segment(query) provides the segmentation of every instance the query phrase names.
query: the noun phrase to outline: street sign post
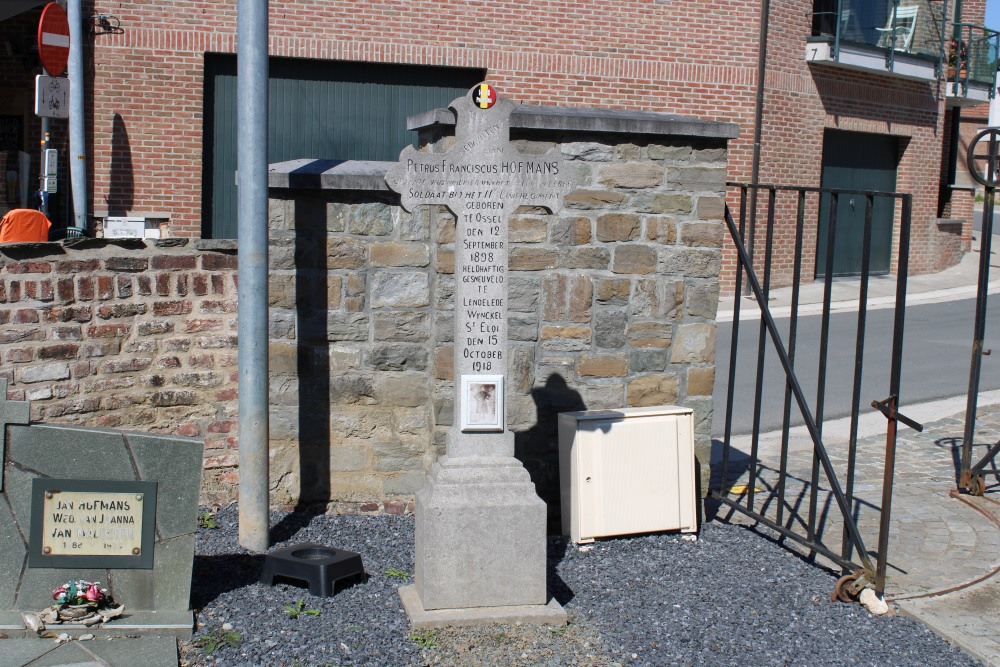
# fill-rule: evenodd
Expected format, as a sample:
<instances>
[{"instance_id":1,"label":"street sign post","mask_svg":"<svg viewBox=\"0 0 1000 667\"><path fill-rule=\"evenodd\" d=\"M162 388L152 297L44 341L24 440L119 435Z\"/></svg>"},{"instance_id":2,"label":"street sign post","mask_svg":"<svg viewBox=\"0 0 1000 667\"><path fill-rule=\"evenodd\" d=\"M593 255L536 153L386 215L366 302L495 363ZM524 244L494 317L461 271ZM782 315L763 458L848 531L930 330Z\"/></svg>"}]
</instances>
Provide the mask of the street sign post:
<instances>
[{"instance_id":1,"label":"street sign post","mask_svg":"<svg viewBox=\"0 0 1000 667\"><path fill-rule=\"evenodd\" d=\"M56 77L60 76L65 72L69 56L70 38L69 24L65 10L57 3L51 2L43 9L39 23L37 38L40 58L45 69L48 74Z\"/></svg>"}]
</instances>

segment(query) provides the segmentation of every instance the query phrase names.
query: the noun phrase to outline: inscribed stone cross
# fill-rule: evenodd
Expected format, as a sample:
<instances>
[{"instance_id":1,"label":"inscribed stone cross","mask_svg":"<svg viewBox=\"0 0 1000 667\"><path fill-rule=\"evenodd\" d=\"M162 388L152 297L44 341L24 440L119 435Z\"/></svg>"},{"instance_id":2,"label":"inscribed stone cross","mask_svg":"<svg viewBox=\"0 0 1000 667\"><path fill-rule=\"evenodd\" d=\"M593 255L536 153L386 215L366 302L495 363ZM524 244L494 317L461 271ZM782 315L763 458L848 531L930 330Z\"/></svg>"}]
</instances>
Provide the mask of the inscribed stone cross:
<instances>
[{"instance_id":1,"label":"inscribed stone cross","mask_svg":"<svg viewBox=\"0 0 1000 667\"><path fill-rule=\"evenodd\" d=\"M447 456L513 456L513 439L506 436L505 378L507 369L507 309L508 217L521 206L543 207L556 214L561 208L564 195L575 187L564 171L560 151L556 148L541 156L521 154L509 144L510 117L515 105L508 99L498 97L492 88L483 83L451 104L456 117L456 142L445 154L425 153L408 146L386 176L387 183L401 195L401 205L410 212L420 205L445 205L456 215L455 256L455 422L448 439Z\"/></svg>"},{"instance_id":2,"label":"inscribed stone cross","mask_svg":"<svg viewBox=\"0 0 1000 667\"><path fill-rule=\"evenodd\" d=\"M565 614L556 602L553 609L546 605L545 538L546 509L522 464L514 456L514 434L506 429L507 311L508 218L520 206L544 207L554 213L561 208L562 198L575 186L563 171L560 151L554 149L541 156L525 156L509 145L510 116L515 106L507 99L498 99L492 87L482 83L450 106L456 115L456 141L445 154L420 152L409 146L385 176L390 187L400 193L402 206L411 211L419 205L445 205L456 215L454 315L455 419L448 435L446 453L433 466L416 497L414 584L399 591L411 622L480 622L482 608L507 609L491 620L514 622L530 614L544 622L565 623ZM433 616L448 610L446 617Z\"/></svg>"},{"instance_id":3,"label":"inscribed stone cross","mask_svg":"<svg viewBox=\"0 0 1000 667\"><path fill-rule=\"evenodd\" d=\"M4 467L6 443L6 425L11 424L27 424L30 419L30 405L28 401L7 401L7 389L8 381L0 378L0 492L4 487Z\"/></svg>"}]
</instances>

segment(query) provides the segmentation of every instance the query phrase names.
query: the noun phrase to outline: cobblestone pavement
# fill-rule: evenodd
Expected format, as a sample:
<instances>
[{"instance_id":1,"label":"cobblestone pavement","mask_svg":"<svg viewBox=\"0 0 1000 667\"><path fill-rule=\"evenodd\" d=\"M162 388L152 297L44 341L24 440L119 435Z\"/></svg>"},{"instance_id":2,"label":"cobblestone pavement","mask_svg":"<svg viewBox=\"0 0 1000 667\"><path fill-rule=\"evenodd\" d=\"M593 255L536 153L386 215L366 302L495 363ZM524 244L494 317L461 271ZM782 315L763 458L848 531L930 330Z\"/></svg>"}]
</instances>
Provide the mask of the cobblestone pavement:
<instances>
[{"instance_id":1,"label":"cobblestone pavement","mask_svg":"<svg viewBox=\"0 0 1000 667\"><path fill-rule=\"evenodd\" d=\"M958 476L964 413L924 424L923 433L899 425L892 500L885 598L896 602L901 612L916 618L989 665L1000 665L1000 637L995 630L1000 622L1000 552L1000 482L988 477L985 497L950 497ZM853 507L865 547L873 555L877 548L886 441L884 433L858 439ZM812 488L812 445L802 428L790 434L782 523L802 536L808 533L808 517ZM779 483L780 436L770 433L758 442L760 468L755 486L755 509L772 519L778 518L778 504L772 493ZM841 552L843 523L828 481L821 469L816 489L816 533L827 548ZM979 407L973 461L984 455L990 445L1000 440L1000 404ZM729 473L733 497L739 496L746 504L750 441L745 438L733 441ZM848 444L844 439L825 443L842 489L846 487ZM741 522L751 521L745 516L725 508L719 511L722 519ZM721 477L718 461L713 464L713 488L718 488ZM829 566L833 563L819 556L816 561ZM919 421L920 414L906 414Z\"/></svg>"}]
</instances>

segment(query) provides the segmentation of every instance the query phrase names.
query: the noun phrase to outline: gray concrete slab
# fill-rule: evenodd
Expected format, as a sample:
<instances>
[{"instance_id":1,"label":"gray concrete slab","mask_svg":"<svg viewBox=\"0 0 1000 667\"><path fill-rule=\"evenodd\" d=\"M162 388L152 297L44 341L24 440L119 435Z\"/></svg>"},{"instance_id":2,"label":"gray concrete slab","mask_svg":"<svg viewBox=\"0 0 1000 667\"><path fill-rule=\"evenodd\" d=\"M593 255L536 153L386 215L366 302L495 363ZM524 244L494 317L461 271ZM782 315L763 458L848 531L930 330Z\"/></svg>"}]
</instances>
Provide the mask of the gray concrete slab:
<instances>
[{"instance_id":1,"label":"gray concrete slab","mask_svg":"<svg viewBox=\"0 0 1000 667\"><path fill-rule=\"evenodd\" d=\"M131 667L140 663L146 667L177 667L178 657L176 641L173 637L151 637L108 639L102 638L86 641L72 641L57 645L53 639L33 638L23 639L0 639L0 667Z\"/></svg>"},{"instance_id":2,"label":"gray concrete slab","mask_svg":"<svg viewBox=\"0 0 1000 667\"><path fill-rule=\"evenodd\" d=\"M397 589L413 629L470 626L495 623L500 624L527 624L563 626L567 624L567 614L560 604L553 598L546 604L449 609L428 611L423 608L414 584Z\"/></svg>"}]
</instances>

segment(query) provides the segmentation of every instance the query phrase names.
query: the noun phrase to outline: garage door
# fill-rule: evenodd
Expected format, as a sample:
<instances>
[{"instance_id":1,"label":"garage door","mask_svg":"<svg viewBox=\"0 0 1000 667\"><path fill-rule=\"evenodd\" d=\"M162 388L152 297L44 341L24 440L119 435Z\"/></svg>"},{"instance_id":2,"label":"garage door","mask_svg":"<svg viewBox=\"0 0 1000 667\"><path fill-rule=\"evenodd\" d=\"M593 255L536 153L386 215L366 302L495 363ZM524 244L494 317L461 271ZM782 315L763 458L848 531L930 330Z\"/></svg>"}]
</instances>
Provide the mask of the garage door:
<instances>
[{"instance_id":1,"label":"garage door","mask_svg":"<svg viewBox=\"0 0 1000 667\"><path fill-rule=\"evenodd\" d=\"M895 192L899 156L899 141L897 137L826 129L824 140L821 185L825 188L837 188L856 191ZM843 194L838 201L833 267L833 276L860 275L862 267L862 251L866 202L863 196ZM894 200L890 198L876 198L874 203L871 266L872 275L889 273L894 211ZM825 276L830 196L824 195L821 200L821 210L817 246L816 277Z\"/></svg>"}]
</instances>

